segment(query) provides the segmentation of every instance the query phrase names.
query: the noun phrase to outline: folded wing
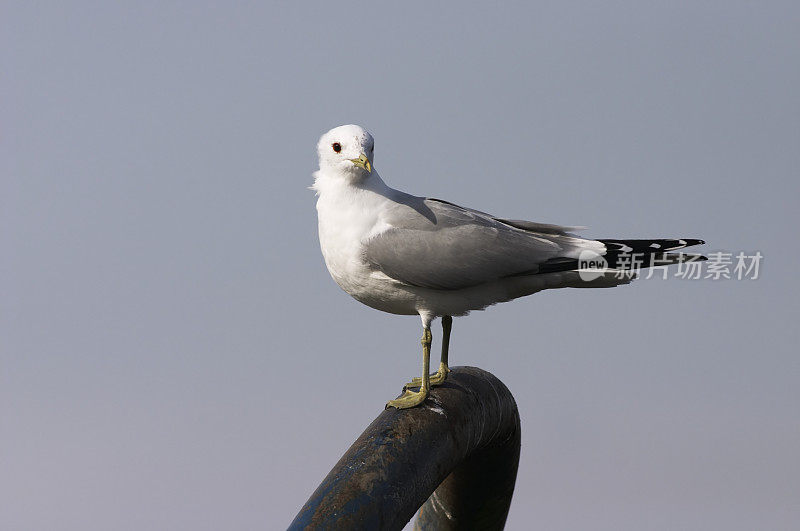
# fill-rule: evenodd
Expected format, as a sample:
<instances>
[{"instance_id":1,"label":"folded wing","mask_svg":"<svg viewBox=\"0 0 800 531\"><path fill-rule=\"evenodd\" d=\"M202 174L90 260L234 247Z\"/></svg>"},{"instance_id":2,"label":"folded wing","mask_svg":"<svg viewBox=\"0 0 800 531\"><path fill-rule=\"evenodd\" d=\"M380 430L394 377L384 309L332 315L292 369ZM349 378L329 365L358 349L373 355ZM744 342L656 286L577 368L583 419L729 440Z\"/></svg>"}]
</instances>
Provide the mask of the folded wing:
<instances>
[{"instance_id":1,"label":"folded wing","mask_svg":"<svg viewBox=\"0 0 800 531\"><path fill-rule=\"evenodd\" d=\"M591 249L599 253L605 252L605 245L597 241L579 238L569 233L572 228L526 222L500 220L482 212L464 208L444 201L407 196L393 208L385 221L391 227L365 242L365 259L372 267L399 282L413 286L449 290L466 288L521 274L536 274L544 264L576 259L582 250Z\"/></svg>"}]
</instances>

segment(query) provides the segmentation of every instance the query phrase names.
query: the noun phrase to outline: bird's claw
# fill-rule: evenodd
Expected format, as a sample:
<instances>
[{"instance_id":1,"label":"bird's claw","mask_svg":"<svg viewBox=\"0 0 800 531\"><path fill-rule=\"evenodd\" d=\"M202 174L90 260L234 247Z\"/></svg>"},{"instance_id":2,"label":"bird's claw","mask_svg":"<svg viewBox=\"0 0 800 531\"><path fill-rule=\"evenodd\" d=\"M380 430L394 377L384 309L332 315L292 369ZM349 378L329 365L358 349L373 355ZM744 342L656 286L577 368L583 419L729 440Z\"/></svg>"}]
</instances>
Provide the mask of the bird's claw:
<instances>
[{"instance_id":1,"label":"bird's claw","mask_svg":"<svg viewBox=\"0 0 800 531\"><path fill-rule=\"evenodd\" d=\"M422 389L416 392L405 389L404 390L403 394L395 400L390 400L386 405L386 409L393 407L397 409L406 409L416 407L424 402L428 395L428 389Z\"/></svg>"},{"instance_id":2,"label":"bird's claw","mask_svg":"<svg viewBox=\"0 0 800 531\"><path fill-rule=\"evenodd\" d=\"M448 367L442 364L438 370L430 375L430 384L431 386L443 384L447 377L450 371ZM409 382L404 385L404 391L410 388L415 387L420 387L422 384L422 377L415 377Z\"/></svg>"}]
</instances>

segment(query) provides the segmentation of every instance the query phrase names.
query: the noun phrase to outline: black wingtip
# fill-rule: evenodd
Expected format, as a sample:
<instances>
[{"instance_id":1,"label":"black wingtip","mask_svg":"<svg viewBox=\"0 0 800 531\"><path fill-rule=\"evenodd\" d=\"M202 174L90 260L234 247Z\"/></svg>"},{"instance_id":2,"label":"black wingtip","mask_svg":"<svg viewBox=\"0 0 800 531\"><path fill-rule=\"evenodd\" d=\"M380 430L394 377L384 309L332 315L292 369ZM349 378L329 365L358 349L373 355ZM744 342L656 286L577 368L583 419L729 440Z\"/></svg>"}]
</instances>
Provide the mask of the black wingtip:
<instances>
[{"instance_id":1,"label":"black wingtip","mask_svg":"<svg viewBox=\"0 0 800 531\"><path fill-rule=\"evenodd\" d=\"M609 252L630 252L648 254L656 252L662 252L675 250L698 245L706 244L705 240L692 238L682 238L680 239L597 239L607 246Z\"/></svg>"}]
</instances>

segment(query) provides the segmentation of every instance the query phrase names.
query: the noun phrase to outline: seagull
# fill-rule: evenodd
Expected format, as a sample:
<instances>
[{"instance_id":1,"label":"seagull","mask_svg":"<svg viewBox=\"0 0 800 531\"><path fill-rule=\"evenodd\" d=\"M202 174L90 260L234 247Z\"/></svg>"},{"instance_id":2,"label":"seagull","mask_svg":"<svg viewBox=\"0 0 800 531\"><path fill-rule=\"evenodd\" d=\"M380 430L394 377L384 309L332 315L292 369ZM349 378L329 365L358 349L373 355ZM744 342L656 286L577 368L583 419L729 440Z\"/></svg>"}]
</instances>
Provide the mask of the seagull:
<instances>
[{"instance_id":1,"label":"seagull","mask_svg":"<svg viewBox=\"0 0 800 531\"><path fill-rule=\"evenodd\" d=\"M448 356L452 317L552 288L605 288L631 283L638 267L659 266L706 259L699 255L668 252L706 242L698 239L584 239L573 233L581 228L501 218L438 199L415 196L389 187L374 168L374 138L358 125L342 125L323 134L318 143L319 169L310 188L316 192L320 247L330 275L344 291L363 304L391 314L418 315L422 320L423 374L405 385L401 396L385 405L403 410L423 404L432 386L443 384L449 372ZM431 322L441 316L443 333L440 364L436 373L430 375Z\"/></svg>"}]
</instances>

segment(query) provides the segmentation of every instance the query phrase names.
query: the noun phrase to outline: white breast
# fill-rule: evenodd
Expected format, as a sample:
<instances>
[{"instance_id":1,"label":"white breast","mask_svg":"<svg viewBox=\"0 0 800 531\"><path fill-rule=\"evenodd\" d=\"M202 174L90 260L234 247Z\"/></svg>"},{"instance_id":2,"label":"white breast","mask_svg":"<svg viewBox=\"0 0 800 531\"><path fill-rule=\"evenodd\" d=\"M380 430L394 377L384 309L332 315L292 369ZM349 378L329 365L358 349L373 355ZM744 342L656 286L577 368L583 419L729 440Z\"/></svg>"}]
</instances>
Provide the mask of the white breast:
<instances>
[{"instance_id":1,"label":"white breast","mask_svg":"<svg viewBox=\"0 0 800 531\"><path fill-rule=\"evenodd\" d=\"M339 285L349 293L355 288L359 278L369 274L362 257L362 240L369 235L377 221L369 216L366 209L352 208L348 201L342 201L340 197L330 194L320 195L317 203L319 234L321 250L330 273Z\"/></svg>"},{"instance_id":2,"label":"white breast","mask_svg":"<svg viewBox=\"0 0 800 531\"><path fill-rule=\"evenodd\" d=\"M411 314L416 313L415 297L392 279L370 267L363 258L363 244L370 238L392 227L380 218L381 204L389 201L384 193L378 193L387 188L376 174L372 174L370 186L357 187L337 179L318 174L314 188L319 194L317 205L320 245L322 253L331 276L344 291L368 306L392 313Z\"/></svg>"}]
</instances>

